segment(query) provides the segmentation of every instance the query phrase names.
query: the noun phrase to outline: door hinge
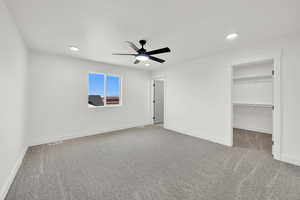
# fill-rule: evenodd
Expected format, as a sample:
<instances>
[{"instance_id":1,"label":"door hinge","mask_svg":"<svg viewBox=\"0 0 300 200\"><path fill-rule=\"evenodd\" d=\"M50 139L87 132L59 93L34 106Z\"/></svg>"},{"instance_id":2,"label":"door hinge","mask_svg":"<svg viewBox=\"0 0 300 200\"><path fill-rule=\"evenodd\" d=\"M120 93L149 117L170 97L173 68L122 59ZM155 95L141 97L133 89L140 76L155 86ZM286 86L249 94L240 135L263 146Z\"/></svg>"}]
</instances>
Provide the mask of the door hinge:
<instances>
[{"instance_id":1,"label":"door hinge","mask_svg":"<svg viewBox=\"0 0 300 200\"><path fill-rule=\"evenodd\" d=\"M155 120L155 117L152 117L153 120Z\"/></svg>"},{"instance_id":2,"label":"door hinge","mask_svg":"<svg viewBox=\"0 0 300 200\"><path fill-rule=\"evenodd\" d=\"M274 145L274 141L272 139L272 145Z\"/></svg>"},{"instance_id":3,"label":"door hinge","mask_svg":"<svg viewBox=\"0 0 300 200\"><path fill-rule=\"evenodd\" d=\"M153 103L155 103L155 100L153 100Z\"/></svg>"},{"instance_id":4,"label":"door hinge","mask_svg":"<svg viewBox=\"0 0 300 200\"><path fill-rule=\"evenodd\" d=\"M275 106L274 108L274 104L272 107L272 110L274 110Z\"/></svg>"},{"instance_id":5,"label":"door hinge","mask_svg":"<svg viewBox=\"0 0 300 200\"><path fill-rule=\"evenodd\" d=\"M155 87L155 83L154 82L153 87Z\"/></svg>"},{"instance_id":6,"label":"door hinge","mask_svg":"<svg viewBox=\"0 0 300 200\"><path fill-rule=\"evenodd\" d=\"M274 76L275 72L276 71L272 70L272 76Z\"/></svg>"}]
</instances>

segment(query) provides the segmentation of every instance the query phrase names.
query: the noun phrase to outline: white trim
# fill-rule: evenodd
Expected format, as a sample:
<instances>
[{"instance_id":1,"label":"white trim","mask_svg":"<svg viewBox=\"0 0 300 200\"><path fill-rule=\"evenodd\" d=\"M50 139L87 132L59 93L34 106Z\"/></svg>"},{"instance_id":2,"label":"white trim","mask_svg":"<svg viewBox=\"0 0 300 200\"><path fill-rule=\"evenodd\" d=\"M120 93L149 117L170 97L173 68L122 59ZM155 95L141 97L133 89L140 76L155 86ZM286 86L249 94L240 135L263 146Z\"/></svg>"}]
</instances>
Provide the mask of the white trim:
<instances>
[{"instance_id":1,"label":"white trim","mask_svg":"<svg viewBox=\"0 0 300 200\"><path fill-rule=\"evenodd\" d=\"M2 188L1 189L0 196L0 200L4 200L17 174L21 166L23 160L27 151L28 147L25 147L23 151L22 151L20 156L16 162L10 173L7 178L6 182Z\"/></svg>"},{"instance_id":2,"label":"white trim","mask_svg":"<svg viewBox=\"0 0 300 200\"><path fill-rule=\"evenodd\" d=\"M274 58L274 68L273 97L274 110L273 113L273 137L274 145L272 151L274 158L278 160L281 160L281 152L282 146L281 148L282 132L282 114L281 110L282 106L281 97L281 78L282 74L281 71L282 53L282 49L280 49L280 50Z\"/></svg>"},{"instance_id":3,"label":"white trim","mask_svg":"<svg viewBox=\"0 0 300 200\"><path fill-rule=\"evenodd\" d=\"M234 147L233 146L233 112L234 106L233 108L234 104L232 103L233 101L233 92L234 80L233 82L234 73L233 66L235 65L231 65L230 70L230 80L229 78L230 84L230 90L229 88L230 96L229 102L230 107L229 118L230 118L229 131L230 135L228 137L228 142L227 140L228 146Z\"/></svg>"},{"instance_id":4,"label":"white trim","mask_svg":"<svg viewBox=\"0 0 300 200\"><path fill-rule=\"evenodd\" d=\"M258 103L242 102L232 102L233 105L236 106L252 107L256 107L269 108L273 108L273 104L271 103Z\"/></svg>"},{"instance_id":5,"label":"white trim","mask_svg":"<svg viewBox=\"0 0 300 200\"><path fill-rule=\"evenodd\" d=\"M256 128L252 129L242 127L234 126L232 127L235 129L240 129L256 132L268 134L272 134L273 133L269 131L271 130L264 129L260 129Z\"/></svg>"},{"instance_id":6,"label":"white trim","mask_svg":"<svg viewBox=\"0 0 300 200\"><path fill-rule=\"evenodd\" d=\"M265 75L249 76L243 76L237 77L233 77L233 79L235 82L242 81L259 81L264 80L271 81L273 77L271 74L267 74Z\"/></svg>"},{"instance_id":7,"label":"white trim","mask_svg":"<svg viewBox=\"0 0 300 200\"><path fill-rule=\"evenodd\" d=\"M88 108L91 109L107 108L112 107L120 107L123 105L121 104L111 104L103 106L93 106L88 104Z\"/></svg>"},{"instance_id":8,"label":"white trim","mask_svg":"<svg viewBox=\"0 0 300 200\"><path fill-rule=\"evenodd\" d=\"M51 138L49 137L41 140L31 141L30 147L31 146L35 146L39 145L52 143L54 142L58 142L66 140L79 138L83 137L97 135L112 132L126 129L133 128L150 125L153 123L151 122L144 122L142 123L137 123L127 126L122 126L115 128L100 130L98 130L86 132L81 131L77 133L73 134L59 134L62 136L56 136Z\"/></svg>"},{"instance_id":9,"label":"white trim","mask_svg":"<svg viewBox=\"0 0 300 200\"><path fill-rule=\"evenodd\" d=\"M300 166L300 160L299 160L296 158L292 157L282 154L281 157L281 161L291 164L295 165Z\"/></svg>"},{"instance_id":10,"label":"white trim","mask_svg":"<svg viewBox=\"0 0 300 200\"><path fill-rule=\"evenodd\" d=\"M165 80L165 75L161 74L157 75L152 76L152 80Z\"/></svg>"},{"instance_id":11,"label":"white trim","mask_svg":"<svg viewBox=\"0 0 300 200\"><path fill-rule=\"evenodd\" d=\"M189 131L185 130L172 127L170 127L166 125L165 126L164 128L171 131L177 132L177 133L192 137L203 140L213 143L216 143L222 145L231 147L232 145L229 144L225 142L217 140L218 139L204 137L202 136L200 137L196 135Z\"/></svg>"},{"instance_id":12,"label":"white trim","mask_svg":"<svg viewBox=\"0 0 300 200\"><path fill-rule=\"evenodd\" d=\"M237 64L231 65L234 67L250 67L248 66L252 67L254 65L266 64L270 64L273 63L274 59L275 58L271 58L269 57L267 58L263 59L265 58L254 60L248 60L245 62L244 62Z\"/></svg>"}]
</instances>

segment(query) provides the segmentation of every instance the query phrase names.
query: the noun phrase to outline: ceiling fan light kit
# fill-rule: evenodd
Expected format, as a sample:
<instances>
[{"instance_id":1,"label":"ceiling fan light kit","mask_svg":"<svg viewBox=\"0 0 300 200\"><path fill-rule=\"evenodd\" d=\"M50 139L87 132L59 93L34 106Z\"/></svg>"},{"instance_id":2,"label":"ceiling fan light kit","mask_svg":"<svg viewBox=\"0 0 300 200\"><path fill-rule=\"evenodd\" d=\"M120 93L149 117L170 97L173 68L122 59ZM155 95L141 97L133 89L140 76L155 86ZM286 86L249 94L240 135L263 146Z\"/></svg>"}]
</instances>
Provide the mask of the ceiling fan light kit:
<instances>
[{"instance_id":1,"label":"ceiling fan light kit","mask_svg":"<svg viewBox=\"0 0 300 200\"><path fill-rule=\"evenodd\" d=\"M141 54L142 55L138 55L137 54L136 59L140 61L145 61L149 60L149 56Z\"/></svg>"},{"instance_id":2,"label":"ceiling fan light kit","mask_svg":"<svg viewBox=\"0 0 300 200\"><path fill-rule=\"evenodd\" d=\"M160 63L164 63L165 61L165 60L152 56L153 55L164 53L168 53L172 51L167 47L150 51L147 51L144 47L146 43L146 40L140 40L139 42L142 47L139 49L133 42L127 41L126 41L132 49L136 51L138 53L136 54L128 54L122 53L112 54L115 55L119 55L134 56L135 58L134 64L137 64L141 62L142 61L146 61L150 60L155 61Z\"/></svg>"}]
</instances>

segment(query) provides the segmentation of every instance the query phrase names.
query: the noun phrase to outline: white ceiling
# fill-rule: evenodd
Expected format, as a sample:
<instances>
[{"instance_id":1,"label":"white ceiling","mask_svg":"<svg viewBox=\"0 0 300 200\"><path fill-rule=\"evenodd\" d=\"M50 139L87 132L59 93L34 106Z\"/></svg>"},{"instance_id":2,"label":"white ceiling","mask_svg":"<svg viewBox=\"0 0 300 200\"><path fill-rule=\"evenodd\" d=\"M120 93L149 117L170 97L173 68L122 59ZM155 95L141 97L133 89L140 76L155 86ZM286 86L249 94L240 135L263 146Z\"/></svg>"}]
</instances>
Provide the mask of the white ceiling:
<instances>
[{"instance_id":1,"label":"white ceiling","mask_svg":"<svg viewBox=\"0 0 300 200\"><path fill-rule=\"evenodd\" d=\"M133 58L124 56L113 56L112 53L129 53L133 52L124 41L133 41L137 44L138 39L146 39L148 43L146 49L150 50L167 46L173 51L169 54L164 54L156 56L167 60L165 64L172 64L230 48L237 47L257 41L261 41L300 31L300 0L295 0L5 0L12 12L27 44L31 48L50 52L120 65L133 66ZM225 36L232 32L237 32L241 35L238 40L229 42L225 40ZM68 50L68 45L74 45L80 47L81 51L75 53ZM152 69L163 65L151 62ZM141 64L135 67L148 68Z\"/></svg>"}]
</instances>

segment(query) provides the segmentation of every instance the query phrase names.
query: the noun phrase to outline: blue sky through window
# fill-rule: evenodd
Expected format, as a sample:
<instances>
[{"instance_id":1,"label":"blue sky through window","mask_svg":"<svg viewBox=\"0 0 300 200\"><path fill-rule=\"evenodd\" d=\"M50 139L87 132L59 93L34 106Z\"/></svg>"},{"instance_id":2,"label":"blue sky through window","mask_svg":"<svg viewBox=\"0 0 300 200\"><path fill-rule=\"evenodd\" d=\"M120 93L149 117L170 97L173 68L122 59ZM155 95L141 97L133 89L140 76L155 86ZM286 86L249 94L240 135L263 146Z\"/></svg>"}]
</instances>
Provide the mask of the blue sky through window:
<instances>
[{"instance_id":1,"label":"blue sky through window","mask_svg":"<svg viewBox=\"0 0 300 200\"><path fill-rule=\"evenodd\" d=\"M103 74L89 73L89 88L88 95L99 95L103 97L104 95L104 76ZM119 77L109 76L107 76L106 79L106 92L107 92L106 96L119 96L120 94L120 90Z\"/></svg>"},{"instance_id":2,"label":"blue sky through window","mask_svg":"<svg viewBox=\"0 0 300 200\"><path fill-rule=\"evenodd\" d=\"M91 95L100 95L102 98L104 95L104 75L101 74L89 73L89 90L88 94Z\"/></svg>"},{"instance_id":3,"label":"blue sky through window","mask_svg":"<svg viewBox=\"0 0 300 200\"><path fill-rule=\"evenodd\" d=\"M106 86L107 88L107 96L119 96L120 91L119 84L119 77L107 76L107 84L106 82L107 86Z\"/></svg>"}]
</instances>

